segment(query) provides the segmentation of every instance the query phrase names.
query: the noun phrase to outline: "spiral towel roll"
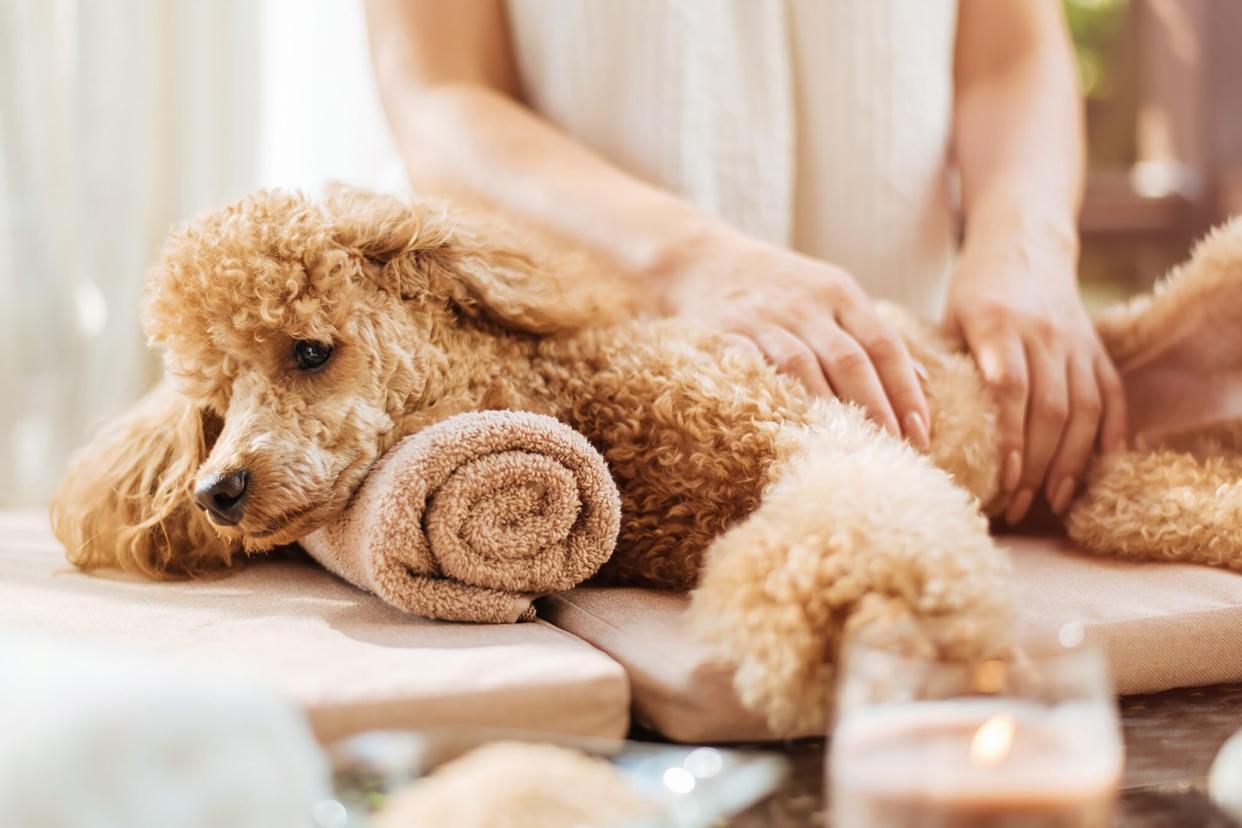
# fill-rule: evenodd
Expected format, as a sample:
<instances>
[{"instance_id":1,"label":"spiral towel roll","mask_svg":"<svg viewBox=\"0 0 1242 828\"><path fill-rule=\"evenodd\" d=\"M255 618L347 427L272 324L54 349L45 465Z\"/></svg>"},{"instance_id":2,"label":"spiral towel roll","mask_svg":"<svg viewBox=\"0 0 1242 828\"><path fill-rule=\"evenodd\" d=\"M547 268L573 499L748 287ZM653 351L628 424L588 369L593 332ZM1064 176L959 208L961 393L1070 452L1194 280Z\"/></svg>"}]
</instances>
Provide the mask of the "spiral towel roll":
<instances>
[{"instance_id":1,"label":"spiral towel roll","mask_svg":"<svg viewBox=\"0 0 1242 828\"><path fill-rule=\"evenodd\" d=\"M534 618L533 600L542 595L568 589L591 577L613 552L620 524L620 497L603 458L580 433L550 417L526 412L490 411L456 415L410 436L393 448L374 466L348 508L337 520L302 540L303 547L327 569L405 611L427 618L492 623L509 623Z\"/></svg>"}]
</instances>

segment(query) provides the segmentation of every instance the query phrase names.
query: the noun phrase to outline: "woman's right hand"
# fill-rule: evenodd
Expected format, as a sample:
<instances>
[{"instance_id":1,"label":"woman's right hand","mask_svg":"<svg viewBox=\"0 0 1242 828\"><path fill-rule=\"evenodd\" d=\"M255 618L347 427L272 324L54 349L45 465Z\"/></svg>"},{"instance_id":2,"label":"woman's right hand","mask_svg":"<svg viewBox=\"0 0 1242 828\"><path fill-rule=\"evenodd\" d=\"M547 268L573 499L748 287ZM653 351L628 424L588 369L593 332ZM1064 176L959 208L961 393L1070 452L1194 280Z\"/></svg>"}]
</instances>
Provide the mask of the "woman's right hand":
<instances>
[{"instance_id":1,"label":"woman's right hand","mask_svg":"<svg viewBox=\"0 0 1242 828\"><path fill-rule=\"evenodd\" d=\"M687 246L667 268L667 275L676 282L667 291L671 308L678 316L750 339L779 372L795 378L816 395L837 397L860 405L872 420L896 436L905 436L918 450L928 449L930 412L919 378L920 370L901 339L877 313L874 304L849 273L830 264L727 231Z\"/></svg>"}]
</instances>

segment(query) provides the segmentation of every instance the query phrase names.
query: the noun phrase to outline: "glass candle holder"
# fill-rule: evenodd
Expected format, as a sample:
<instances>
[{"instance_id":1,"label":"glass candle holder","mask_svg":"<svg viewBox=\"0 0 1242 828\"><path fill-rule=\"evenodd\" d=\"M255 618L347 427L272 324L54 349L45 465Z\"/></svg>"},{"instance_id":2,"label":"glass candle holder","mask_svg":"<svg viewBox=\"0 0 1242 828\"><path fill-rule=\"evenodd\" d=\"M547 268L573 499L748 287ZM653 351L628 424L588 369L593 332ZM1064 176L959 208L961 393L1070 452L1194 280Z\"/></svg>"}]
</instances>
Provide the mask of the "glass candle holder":
<instances>
[{"instance_id":1,"label":"glass candle holder","mask_svg":"<svg viewBox=\"0 0 1242 828\"><path fill-rule=\"evenodd\" d=\"M862 826L1000 828L1092 828L1110 826L1123 765L1123 748L1115 701L1102 653L1091 645L1036 644L1028 642L1011 657L970 662L949 662L905 656L856 644L843 653L835 726L829 752L828 779L834 828L858 828Z\"/></svg>"}]
</instances>

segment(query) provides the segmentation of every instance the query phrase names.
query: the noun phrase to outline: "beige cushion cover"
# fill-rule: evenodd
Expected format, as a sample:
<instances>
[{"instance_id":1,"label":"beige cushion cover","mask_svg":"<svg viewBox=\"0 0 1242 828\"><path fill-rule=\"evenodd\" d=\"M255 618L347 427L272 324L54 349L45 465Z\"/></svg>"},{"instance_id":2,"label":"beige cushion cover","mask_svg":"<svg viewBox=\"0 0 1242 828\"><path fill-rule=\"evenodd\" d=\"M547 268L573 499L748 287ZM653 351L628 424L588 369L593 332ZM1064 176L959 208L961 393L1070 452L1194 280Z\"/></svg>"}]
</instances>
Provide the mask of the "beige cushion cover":
<instances>
[{"instance_id":1,"label":"beige cushion cover","mask_svg":"<svg viewBox=\"0 0 1242 828\"><path fill-rule=\"evenodd\" d=\"M1091 638L1100 643L1108 654L1116 690L1123 695L1155 692L1176 687L1197 686L1242 680L1242 574L1201 565L1124 561L1077 552L1067 540L1056 538L1017 538L1005 540L1012 555L1025 617L1032 630L1054 632L1067 622L1082 622Z\"/></svg>"},{"instance_id":2,"label":"beige cushion cover","mask_svg":"<svg viewBox=\"0 0 1242 828\"><path fill-rule=\"evenodd\" d=\"M304 706L318 737L325 740L365 729L438 725L473 725L522 728L605 737L621 737L628 727L629 687L621 667L594 648L543 621L513 625L468 625L420 621L393 609L309 563L282 561L254 564L229 577L211 581L156 583L116 573L88 576L69 567L42 514L0 513L0 629L52 632L84 640L110 640L171 652L200 654L208 664L228 660L279 684Z\"/></svg>"},{"instance_id":3,"label":"beige cushion cover","mask_svg":"<svg viewBox=\"0 0 1242 828\"><path fill-rule=\"evenodd\" d=\"M1026 625L1035 630L1054 633L1067 622L1080 621L1108 653L1117 690L1124 695L1171 688L1242 680L1242 574L1193 565L1115 561L1076 553L1064 539L1007 538L1002 541L1011 551ZM552 622L598 646L626 667L632 682L636 719L680 741L726 741L771 738L761 722L740 710L730 685L731 675L717 653L690 638L684 619L686 596L631 589L582 588L544 600L540 612Z\"/></svg>"},{"instance_id":4,"label":"beige cushion cover","mask_svg":"<svg viewBox=\"0 0 1242 828\"><path fill-rule=\"evenodd\" d=\"M761 719L742 708L731 686L733 671L714 649L697 641L689 632L684 614L689 599L683 594L633 588L580 587L572 591L544 598L538 604L540 616L588 641L621 663L629 675L636 722L681 742L765 740L773 737Z\"/></svg>"}]
</instances>

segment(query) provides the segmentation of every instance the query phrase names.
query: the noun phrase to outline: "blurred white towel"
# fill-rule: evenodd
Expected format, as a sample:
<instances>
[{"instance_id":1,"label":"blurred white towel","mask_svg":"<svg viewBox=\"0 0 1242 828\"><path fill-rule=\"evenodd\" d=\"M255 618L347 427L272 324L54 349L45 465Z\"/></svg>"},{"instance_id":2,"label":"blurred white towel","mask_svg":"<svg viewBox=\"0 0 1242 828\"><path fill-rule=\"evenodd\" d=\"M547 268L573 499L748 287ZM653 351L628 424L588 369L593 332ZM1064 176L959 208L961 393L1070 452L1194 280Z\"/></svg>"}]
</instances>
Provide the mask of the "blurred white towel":
<instances>
[{"instance_id":1,"label":"blurred white towel","mask_svg":"<svg viewBox=\"0 0 1242 828\"><path fill-rule=\"evenodd\" d=\"M327 765L299 712L273 692L244 679L173 660L48 637L0 634L0 810L6 825L34 828L307 828L314 804L329 797Z\"/></svg>"}]
</instances>

